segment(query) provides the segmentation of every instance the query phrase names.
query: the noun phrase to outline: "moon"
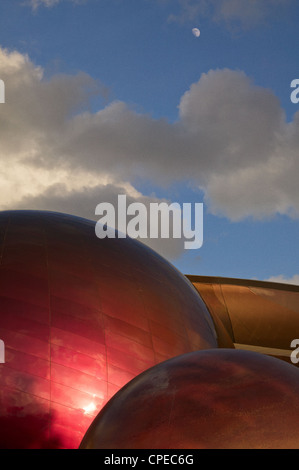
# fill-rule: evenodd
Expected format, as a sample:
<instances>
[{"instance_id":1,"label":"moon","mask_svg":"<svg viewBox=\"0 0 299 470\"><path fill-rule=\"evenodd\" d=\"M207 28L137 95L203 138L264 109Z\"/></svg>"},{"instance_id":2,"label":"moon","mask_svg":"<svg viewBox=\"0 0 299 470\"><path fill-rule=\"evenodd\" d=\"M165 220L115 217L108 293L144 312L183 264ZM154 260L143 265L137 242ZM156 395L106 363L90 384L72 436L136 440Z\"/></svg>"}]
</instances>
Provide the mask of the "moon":
<instances>
[{"instance_id":1,"label":"moon","mask_svg":"<svg viewBox=\"0 0 299 470\"><path fill-rule=\"evenodd\" d=\"M192 32L195 37L199 37L200 35L200 30L198 28L194 28L193 27Z\"/></svg>"}]
</instances>

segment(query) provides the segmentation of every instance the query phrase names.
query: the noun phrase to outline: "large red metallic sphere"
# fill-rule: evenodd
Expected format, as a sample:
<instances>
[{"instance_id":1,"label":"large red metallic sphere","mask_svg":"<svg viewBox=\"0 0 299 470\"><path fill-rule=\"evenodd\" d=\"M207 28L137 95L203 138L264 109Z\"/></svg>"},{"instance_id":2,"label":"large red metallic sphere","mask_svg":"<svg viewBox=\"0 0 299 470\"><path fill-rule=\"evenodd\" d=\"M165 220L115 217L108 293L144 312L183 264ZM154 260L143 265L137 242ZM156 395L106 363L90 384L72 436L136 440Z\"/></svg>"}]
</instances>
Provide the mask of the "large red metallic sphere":
<instances>
[{"instance_id":1,"label":"large red metallic sphere","mask_svg":"<svg viewBox=\"0 0 299 470\"><path fill-rule=\"evenodd\" d=\"M59 213L27 211L8 211L0 213L0 339L5 343L5 363L0 365L0 448L77 448L91 422L105 404L121 387L143 371L162 361L187 352L218 347L215 329L220 331L192 284L163 258L139 242L128 238L113 238L98 239L95 234L95 222Z\"/></svg>"},{"instance_id":2,"label":"large red metallic sphere","mask_svg":"<svg viewBox=\"0 0 299 470\"><path fill-rule=\"evenodd\" d=\"M81 449L222 449L260 449L299 448L299 370L283 361L254 352L231 349L211 349L182 355L159 364L139 375L117 393L97 416L85 436L81 444Z\"/></svg>"}]
</instances>

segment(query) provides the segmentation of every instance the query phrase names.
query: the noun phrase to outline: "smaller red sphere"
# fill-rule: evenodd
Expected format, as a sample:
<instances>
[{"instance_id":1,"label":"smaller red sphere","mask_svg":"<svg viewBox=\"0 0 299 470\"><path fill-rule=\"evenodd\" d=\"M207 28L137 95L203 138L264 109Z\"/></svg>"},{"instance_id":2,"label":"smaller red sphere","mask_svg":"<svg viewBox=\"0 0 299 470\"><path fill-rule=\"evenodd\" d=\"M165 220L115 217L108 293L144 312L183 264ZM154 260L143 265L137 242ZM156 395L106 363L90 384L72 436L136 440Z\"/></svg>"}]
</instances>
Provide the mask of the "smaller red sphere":
<instances>
[{"instance_id":1,"label":"smaller red sphere","mask_svg":"<svg viewBox=\"0 0 299 470\"><path fill-rule=\"evenodd\" d=\"M81 443L81 448L125 449L185 449L208 448L212 449L225 448L299 448L299 371L291 365L277 359L246 351L223 349L212 349L182 355L159 364L139 375L119 391L107 404L94 420Z\"/></svg>"}]
</instances>

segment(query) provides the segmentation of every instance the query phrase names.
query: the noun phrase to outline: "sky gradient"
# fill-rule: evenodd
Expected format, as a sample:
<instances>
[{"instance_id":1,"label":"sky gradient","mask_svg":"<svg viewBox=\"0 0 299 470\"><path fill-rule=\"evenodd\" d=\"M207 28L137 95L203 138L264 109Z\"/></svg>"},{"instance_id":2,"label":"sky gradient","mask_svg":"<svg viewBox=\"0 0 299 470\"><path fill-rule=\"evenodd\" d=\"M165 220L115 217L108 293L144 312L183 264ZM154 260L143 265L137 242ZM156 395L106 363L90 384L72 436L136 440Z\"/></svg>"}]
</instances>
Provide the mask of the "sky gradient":
<instances>
[{"instance_id":1,"label":"sky gradient","mask_svg":"<svg viewBox=\"0 0 299 470\"><path fill-rule=\"evenodd\" d=\"M38 209L59 211L97 220L94 207L102 201L116 203L118 194L126 194L129 202L158 202L204 202L204 244L199 250L184 250L184 240L143 240L171 261L182 273L282 281L299 284L298 250L299 218L299 105L291 101L291 81L299 78L297 42L298 38L299 4L293 0L57 0L2 0L0 6L0 78L5 82L5 103L0 105L1 209ZM197 38L191 31L196 27L201 31Z\"/></svg>"}]
</instances>

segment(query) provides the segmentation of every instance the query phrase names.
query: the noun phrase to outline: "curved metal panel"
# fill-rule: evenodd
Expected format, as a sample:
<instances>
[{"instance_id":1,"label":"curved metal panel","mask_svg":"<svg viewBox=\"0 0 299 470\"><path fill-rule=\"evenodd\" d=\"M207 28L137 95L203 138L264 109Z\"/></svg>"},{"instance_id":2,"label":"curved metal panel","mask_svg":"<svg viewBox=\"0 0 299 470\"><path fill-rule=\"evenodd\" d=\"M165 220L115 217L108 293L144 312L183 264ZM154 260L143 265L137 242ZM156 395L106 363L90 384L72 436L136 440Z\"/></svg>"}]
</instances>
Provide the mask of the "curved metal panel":
<instances>
[{"instance_id":1,"label":"curved metal panel","mask_svg":"<svg viewBox=\"0 0 299 470\"><path fill-rule=\"evenodd\" d=\"M205 302L212 316L219 317L236 348L251 350L277 357L291 363L291 341L299 337L299 286L271 282L199 276L187 276L193 284Z\"/></svg>"},{"instance_id":2,"label":"curved metal panel","mask_svg":"<svg viewBox=\"0 0 299 470\"><path fill-rule=\"evenodd\" d=\"M33 211L9 211L0 213L0 337L5 343L5 363L0 365L0 446L14 448L74 448L78 446L91 421L114 393L138 374L163 360L197 349L215 348L218 344L209 312L189 281L165 260L139 242L129 239L98 239L95 234L95 222L63 214Z\"/></svg>"},{"instance_id":3,"label":"curved metal panel","mask_svg":"<svg viewBox=\"0 0 299 470\"><path fill-rule=\"evenodd\" d=\"M92 423L81 444L81 449L245 449L298 448L299 436L299 370L277 359L253 352L230 349L216 349L185 354L157 365L135 378L114 396Z\"/></svg>"}]
</instances>

